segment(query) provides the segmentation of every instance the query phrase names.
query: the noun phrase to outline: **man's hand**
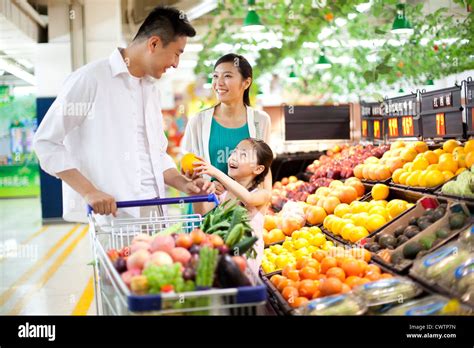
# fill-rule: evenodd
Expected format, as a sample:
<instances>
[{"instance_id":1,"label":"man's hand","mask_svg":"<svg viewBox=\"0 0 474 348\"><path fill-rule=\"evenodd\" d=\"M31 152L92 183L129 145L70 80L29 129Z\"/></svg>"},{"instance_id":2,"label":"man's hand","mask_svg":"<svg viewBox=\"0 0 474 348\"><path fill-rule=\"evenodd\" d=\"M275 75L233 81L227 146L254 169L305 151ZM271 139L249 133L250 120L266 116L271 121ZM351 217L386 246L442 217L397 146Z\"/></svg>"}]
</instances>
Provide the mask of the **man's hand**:
<instances>
[{"instance_id":1,"label":"man's hand","mask_svg":"<svg viewBox=\"0 0 474 348\"><path fill-rule=\"evenodd\" d=\"M92 206L94 213L102 215L107 215L111 214L116 217L117 208L115 198L105 193L98 190L93 190L85 195L84 198L89 205Z\"/></svg>"},{"instance_id":2,"label":"man's hand","mask_svg":"<svg viewBox=\"0 0 474 348\"><path fill-rule=\"evenodd\" d=\"M215 187L214 183L209 181L202 178L199 178L187 183L185 187L185 193L187 194L202 195L214 193L216 188Z\"/></svg>"},{"instance_id":3,"label":"man's hand","mask_svg":"<svg viewBox=\"0 0 474 348\"><path fill-rule=\"evenodd\" d=\"M219 196L223 194L226 190L224 186L218 181L214 181L215 187L216 187L215 194Z\"/></svg>"}]
</instances>

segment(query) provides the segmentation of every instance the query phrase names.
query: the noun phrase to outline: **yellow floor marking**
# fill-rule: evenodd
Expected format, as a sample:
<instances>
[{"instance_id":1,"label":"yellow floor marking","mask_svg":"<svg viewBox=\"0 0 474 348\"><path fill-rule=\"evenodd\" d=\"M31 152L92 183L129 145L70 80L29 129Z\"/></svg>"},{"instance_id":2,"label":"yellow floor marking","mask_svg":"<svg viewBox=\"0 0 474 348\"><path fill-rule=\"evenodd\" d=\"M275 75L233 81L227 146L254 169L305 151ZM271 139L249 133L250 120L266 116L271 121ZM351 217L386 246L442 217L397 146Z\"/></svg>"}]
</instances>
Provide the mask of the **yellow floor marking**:
<instances>
[{"instance_id":1,"label":"yellow floor marking","mask_svg":"<svg viewBox=\"0 0 474 348\"><path fill-rule=\"evenodd\" d=\"M46 272L35 285L31 288L29 290L25 296L15 304L12 310L7 315L19 315L25 305L29 302L36 292L42 288L57 271L59 268L75 249L79 243L87 234L89 226L85 226L80 233L65 249L49 268Z\"/></svg>"},{"instance_id":2,"label":"yellow floor marking","mask_svg":"<svg viewBox=\"0 0 474 348\"><path fill-rule=\"evenodd\" d=\"M31 276L35 274L39 270L41 270L46 263L57 251L76 231L81 225L77 224L67 232L54 246L50 248L48 252L29 269L14 283L5 291L0 295L0 307L4 305L13 295L15 293L16 289L25 284Z\"/></svg>"},{"instance_id":3,"label":"yellow floor marking","mask_svg":"<svg viewBox=\"0 0 474 348\"><path fill-rule=\"evenodd\" d=\"M91 276L77 304L72 313L72 315L81 316L87 315L88 312L93 300L94 296L93 276Z\"/></svg>"}]
</instances>

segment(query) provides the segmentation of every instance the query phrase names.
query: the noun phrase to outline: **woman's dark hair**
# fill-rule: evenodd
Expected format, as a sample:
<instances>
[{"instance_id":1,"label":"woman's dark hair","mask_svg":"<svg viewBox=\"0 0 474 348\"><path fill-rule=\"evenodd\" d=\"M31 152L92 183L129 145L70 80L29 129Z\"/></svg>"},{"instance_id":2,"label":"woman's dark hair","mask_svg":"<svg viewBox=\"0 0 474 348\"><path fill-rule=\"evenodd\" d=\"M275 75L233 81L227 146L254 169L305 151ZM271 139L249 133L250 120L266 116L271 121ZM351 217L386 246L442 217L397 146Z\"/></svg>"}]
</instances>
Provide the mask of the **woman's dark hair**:
<instances>
[{"instance_id":1,"label":"woman's dark hair","mask_svg":"<svg viewBox=\"0 0 474 348\"><path fill-rule=\"evenodd\" d=\"M269 145L263 141L258 139L252 138L243 139L248 142L252 145L256 152L257 164L264 166L264 170L259 174L255 177L254 181L249 191L255 189L259 184L263 182L266 176L270 170L271 165L273 161L273 153Z\"/></svg>"},{"instance_id":2,"label":"woman's dark hair","mask_svg":"<svg viewBox=\"0 0 474 348\"><path fill-rule=\"evenodd\" d=\"M224 63L231 62L237 68L243 79L253 78L253 70L246 58L237 54L231 53L225 55L218 59L214 66L214 70L219 64ZM251 84L244 92L243 101L245 105L250 106L250 102L249 93Z\"/></svg>"},{"instance_id":3,"label":"woman's dark hair","mask_svg":"<svg viewBox=\"0 0 474 348\"><path fill-rule=\"evenodd\" d=\"M175 41L177 37L182 36L193 37L196 35L196 31L189 22L184 12L172 7L158 6L151 11L142 24L133 40L138 40L147 39L152 36L156 36L160 37L164 47L171 42Z\"/></svg>"}]
</instances>

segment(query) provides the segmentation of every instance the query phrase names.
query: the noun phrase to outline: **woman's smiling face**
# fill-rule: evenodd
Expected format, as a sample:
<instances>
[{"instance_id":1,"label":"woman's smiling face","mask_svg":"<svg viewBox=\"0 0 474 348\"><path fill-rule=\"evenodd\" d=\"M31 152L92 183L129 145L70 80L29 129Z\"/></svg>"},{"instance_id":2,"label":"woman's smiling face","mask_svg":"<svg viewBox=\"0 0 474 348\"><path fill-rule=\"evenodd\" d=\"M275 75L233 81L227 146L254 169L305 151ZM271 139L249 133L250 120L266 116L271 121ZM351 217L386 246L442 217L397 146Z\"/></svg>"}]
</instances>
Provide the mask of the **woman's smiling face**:
<instances>
[{"instance_id":1,"label":"woman's smiling face","mask_svg":"<svg viewBox=\"0 0 474 348\"><path fill-rule=\"evenodd\" d=\"M251 81L251 78L243 79L237 67L232 62L224 62L217 66L213 74L212 87L216 94L217 99L221 102L229 102L237 100L242 100L244 92L250 85Z\"/></svg>"}]
</instances>

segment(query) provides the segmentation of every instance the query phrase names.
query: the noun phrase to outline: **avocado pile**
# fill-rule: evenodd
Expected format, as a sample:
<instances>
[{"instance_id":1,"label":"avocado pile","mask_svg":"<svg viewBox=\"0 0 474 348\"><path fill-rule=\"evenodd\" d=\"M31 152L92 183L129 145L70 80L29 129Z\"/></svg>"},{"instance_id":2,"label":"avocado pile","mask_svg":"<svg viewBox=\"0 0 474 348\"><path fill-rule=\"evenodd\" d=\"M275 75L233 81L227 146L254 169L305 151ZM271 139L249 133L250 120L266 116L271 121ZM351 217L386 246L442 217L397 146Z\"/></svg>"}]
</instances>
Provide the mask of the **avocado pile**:
<instances>
[{"instance_id":1,"label":"avocado pile","mask_svg":"<svg viewBox=\"0 0 474 348\"><path fill-rule=\"evenodd\" d=\"M449 216L449 229L445 228L440 228L432 233L423 237L417 241L409 242L408 241L445 215L447 209L446 204L442 204L435 209L427 209L420 218L413 217L409 220L409 225L405 227L401 226L395 229L394 234L382 234L376 235L373 241L366 244L364 247L370 251L375 253L383 249L393 250L407 242L402 249L397 251L391 255L391 263L398 264L407 259L412 260L427 254L432 247L440 243L451 234L451 231L459 229L465 225L467 218L464 213L455 213Z\"/></svg>"}]
</instances>

